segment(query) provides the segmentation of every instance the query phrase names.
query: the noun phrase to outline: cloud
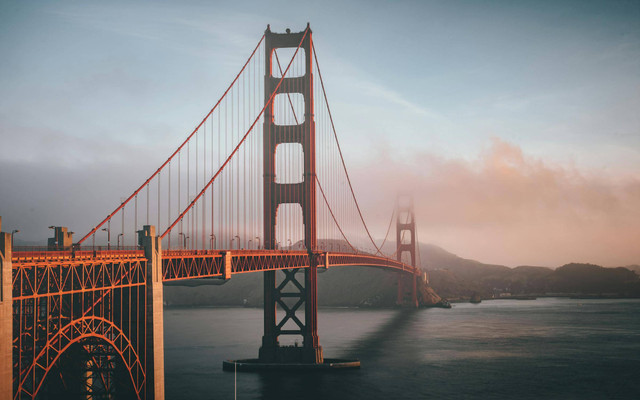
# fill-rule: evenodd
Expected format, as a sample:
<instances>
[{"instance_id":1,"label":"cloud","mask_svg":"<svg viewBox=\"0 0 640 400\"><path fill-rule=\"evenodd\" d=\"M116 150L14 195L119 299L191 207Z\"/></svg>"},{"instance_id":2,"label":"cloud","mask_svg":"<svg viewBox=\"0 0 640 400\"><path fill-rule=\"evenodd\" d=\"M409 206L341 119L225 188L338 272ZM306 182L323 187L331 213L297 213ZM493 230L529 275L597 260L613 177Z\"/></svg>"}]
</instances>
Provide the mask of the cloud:
<instances>
[{"instance_id":1,"label":"cloud","mask_svg":"<svg viewBox=\"0 0 640 400\"><path fill-rule=\"evenodd\" d=\"M640 235L640 179L607 175L577 169L571 165L559 165L529 156L520 147L494 137L488 146L473 160L450 159L424 152L416 152L410 157L401 158L381 150L373 161L354 170L353 181L358 182L358 194L367 210L385 210L397 192L409 190L413 193L416 205L416 216L422 241L439 244L461 256L510 265L533 264L556 266L572 261L584 261L610 265L620 265L640 262L637 240ZM385 222L381 219L376 225L383 226ZM373 189L377 195L369 195Z\"/></svg>"}]
</instances>

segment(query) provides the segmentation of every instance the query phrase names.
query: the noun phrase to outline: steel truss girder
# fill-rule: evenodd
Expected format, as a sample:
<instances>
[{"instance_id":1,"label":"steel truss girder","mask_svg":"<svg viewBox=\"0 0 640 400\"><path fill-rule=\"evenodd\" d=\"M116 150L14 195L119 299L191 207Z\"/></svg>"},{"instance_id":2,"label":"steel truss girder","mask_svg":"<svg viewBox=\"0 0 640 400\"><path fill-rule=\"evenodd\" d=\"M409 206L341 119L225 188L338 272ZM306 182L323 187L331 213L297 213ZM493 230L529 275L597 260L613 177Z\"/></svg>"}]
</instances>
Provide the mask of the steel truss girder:
<instances>
[{"instance_id":1,"label":"steel truss girder","mask_svg":"<svg viewBox=\"0 0 640 400\"><path fill-rule=\"evenodd\" d=\"M146 258L141 258L141 252L122 251L97 254L95 258L68 252L53 252L51 257L15 252L13 258L13 309L14 399L28 399L36 397L40 392L47 377L65 351L77 343L83 346L90 342L98 349L105 346L111 347L122 361L131 382L132 395L138 398L144 398L145 367L144 363L146 322L146 306L144 301L146 290ZM106 385L113 380L103 379L103 390L110 390ZM93 364L97 368L104 363L94 357Z\"/></svg>"},{"instance_id":2,"label":"steel truss girder","mask_svg":"<svg viewBox=\"0 0 640 400\"><path fill-rule=\"evenodd\" d=\"M225 255L229 256L231 262L230 269L231 274L307 268L311 265L310 260L314 261L318 267L351 266L365 266L387 268L418 275L418 269L399 261L367 254L315 252L299 251L253 250L226 251L220 250L177 250L175 251L163 251L162 257L163 263L163 281L203 278L224 277Z\"/></svg>"},{"instance_id":3,"label":"steel truss girder","mask_svg":"<svg viewBox=\"0 0 640 400\"><path fill-rule=\"evenodd\" d=\"M64 295L84 293L91 291L120 288L119 287L145 285L145 276L146 258L136 256L132 258L125 258L81 259L68 259L28 261L23 261L19 258L12 262L13 268L13 300L19 300L37 297L48 297L56 295Z\"/></svg>"}]
</instances>

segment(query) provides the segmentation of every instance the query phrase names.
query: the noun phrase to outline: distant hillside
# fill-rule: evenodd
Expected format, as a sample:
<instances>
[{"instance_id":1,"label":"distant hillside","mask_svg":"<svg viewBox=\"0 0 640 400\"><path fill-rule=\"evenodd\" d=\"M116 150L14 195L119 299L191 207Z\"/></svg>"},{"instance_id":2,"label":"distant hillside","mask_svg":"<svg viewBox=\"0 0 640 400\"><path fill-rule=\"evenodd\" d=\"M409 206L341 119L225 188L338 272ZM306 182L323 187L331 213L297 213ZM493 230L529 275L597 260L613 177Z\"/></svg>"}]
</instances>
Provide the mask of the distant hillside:
<instances>
[{"instance_id":1,"label":"distant hillside","mask_svg":"<svg viewBox=\"0 0 640 400\"><path fill-rule=\"evenodd\" d=\"M589 264L577 264L573 263L562 266L555 270L548 281L550 286L551 291L586 294L603 294L640 295L640 281L638 276L634 272L622 267L616 268L604 268L600 266Z\"/></svg>"},{"instance_id":2,"label":"distant hillside","mask_svg":"<svg viewBox=\"0 0 640 400\"><path fill-rule=\"evenodd\" d=\"M446 266L434 270L428 269L430 284L437 293L448 299L463 299L470 298L475 292L484 298L500 297L507 295L548 295L552 294L565 295L609 295L627 297L640 297L640 277L634 272L626 268L606 268L590 264L567 264L554 270L546 267L520 266L513 269L492 265L465 263L461 266L456 264L461 260L453 260L453 267Z\"/></svg>"},{"instance_id":3,"label":"distant hillside","mask_svg":"<svg viewBox=\"0 0 640 400\"><path fill-rule=\"evenodd\" d=\"M318 274L318 304L325 307L344 306L375 306L394 305L396 297L396 286L397 276L395 272L378 269L363 267L337 267ZM165 286L165 301L170 305L234 305L261 306L263 302L263 274L259 273L234 275L228 283L220 286L201 286L195 287Z\"/></svg>"},{"instance_id":4,"label":"distant hillside","mask_svg":"<svg viewBox=\"0 0 640 400\"><path fill-rule=\"evenodd\" d=\"M638 277L640 273L640 265L634 265L622 268L606 268L589 264L570 264L554 269L536 266L522 266L511 268L502 265L486 264L473 260L462 258L435 245L420 243L421 267L429 273L431 287L440 295L449 299L468 299L475 293L484 298L497 297L507 295L541 295L553 293L571 295L592 295L607 294L636 297L640 296Z\"/></svg>"},{"instance_id":5,"label":"distant hillside","mask_svg":"<svg viewBox=\"0 0 640 400\"><path fill-rule=\"evenodd\" d=\"M502 265L485 264L478 261L462 258L443 249L434 245L420 243L421 268L429 270L440 269L446 269L457 274L470 278L485 277L491 275L499 275L511 270L510 268Z\"/></svg>"},{"instance_id":6,"label":"distant hillside","mask_svg":"<svg viewBox=\"0 0 640 400\"><path fill-rule=\"evenodd\" d=\"M638 275L640 275L640 265L627 265L629 266L624 266L624 268L628 269L635 272Z\"/></svg>"}]
</instances>

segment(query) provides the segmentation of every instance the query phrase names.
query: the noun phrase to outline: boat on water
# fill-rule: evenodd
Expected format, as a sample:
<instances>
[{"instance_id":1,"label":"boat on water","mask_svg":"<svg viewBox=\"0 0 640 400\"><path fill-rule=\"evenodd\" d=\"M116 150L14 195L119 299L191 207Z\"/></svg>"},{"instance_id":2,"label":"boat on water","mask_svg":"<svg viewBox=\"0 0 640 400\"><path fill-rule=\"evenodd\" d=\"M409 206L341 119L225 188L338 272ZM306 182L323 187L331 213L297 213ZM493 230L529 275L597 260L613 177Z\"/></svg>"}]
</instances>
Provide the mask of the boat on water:
<instances>
[{"instance_id":1,"label":"boat on water","mask_svg":"<svg viewBox=\"0 0 640 400\"><path fill-rule=\"evenodd\" d=\"M439 302L434 305L434 307L445 308L452 308L452 307L449 301L445 299L441 299Z\"/></svg>"},{"instance_id":2,"label":"boat on water","mask_svg":"<svg viewBox=\"0 0 640 400\"><path fill-rule=\"evenodd\" d=\"M470 303L477 304L481 303L482 299L480 295L478 293L474 292L471 297L469 301Z\"/></svg>"}]
</instances>

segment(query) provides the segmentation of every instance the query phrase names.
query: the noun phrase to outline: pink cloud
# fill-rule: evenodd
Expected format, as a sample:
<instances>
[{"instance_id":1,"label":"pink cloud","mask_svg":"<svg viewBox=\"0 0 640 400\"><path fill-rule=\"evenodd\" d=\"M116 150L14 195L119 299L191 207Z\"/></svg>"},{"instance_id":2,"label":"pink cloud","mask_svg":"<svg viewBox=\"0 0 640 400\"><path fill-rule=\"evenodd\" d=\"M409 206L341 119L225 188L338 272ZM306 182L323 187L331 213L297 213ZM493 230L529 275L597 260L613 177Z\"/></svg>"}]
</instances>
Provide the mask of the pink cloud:
<instances>
[{"instance_id":1,"label":"pink cloud","mask_svg":"<svg viewBox=\"0 0 640 400\"><path fill-rule=\"evenodd\" d=\"M612 265L640 263L640 206L640 179L606 175L577 169L570 164L560 165L527 155L521 148L495 137L490 144L473 160L448 159L429 153L415 153L408 157L382 152L369 164L354 169L354 182L358 182L358 195L369 215L380 215L380 210L387 210L397 191L411 191L415 197L416 211L421 241L438 244L464 257L475 258L485 262L513 265L532 264L556 266L573 261L581 261ZM385 224L383 217L374 222L376 229Z\"/></svg>"}]
</instances>

